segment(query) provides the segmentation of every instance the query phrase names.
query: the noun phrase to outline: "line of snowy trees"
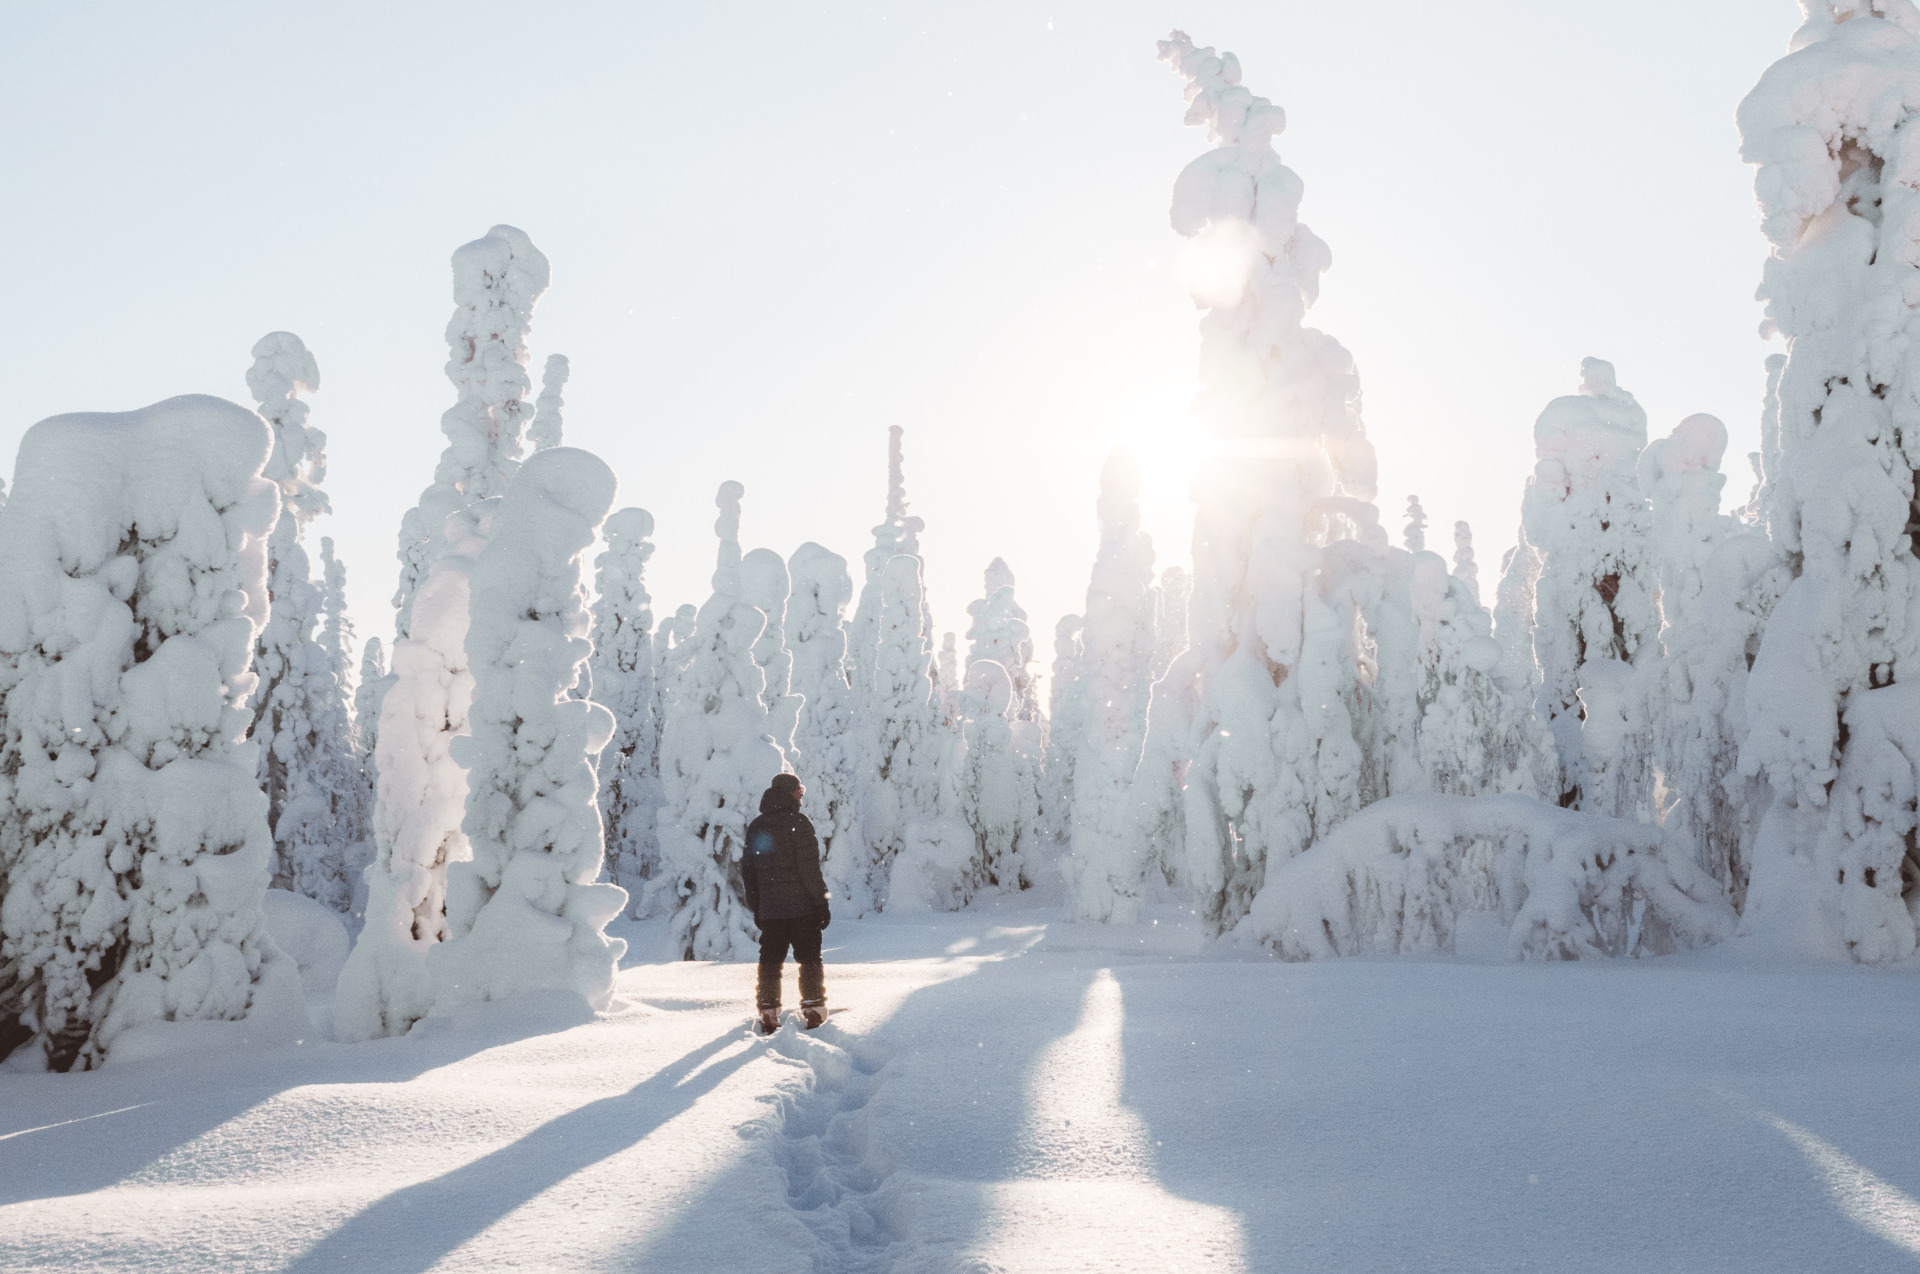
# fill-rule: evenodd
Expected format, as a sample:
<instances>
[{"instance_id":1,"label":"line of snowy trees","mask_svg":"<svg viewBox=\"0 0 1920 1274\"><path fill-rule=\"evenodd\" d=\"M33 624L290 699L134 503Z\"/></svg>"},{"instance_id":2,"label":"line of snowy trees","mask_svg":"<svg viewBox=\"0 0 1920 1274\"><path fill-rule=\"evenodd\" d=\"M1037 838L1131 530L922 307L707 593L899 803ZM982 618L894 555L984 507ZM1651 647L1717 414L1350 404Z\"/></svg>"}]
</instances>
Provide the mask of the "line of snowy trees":
<instances>
[{"instance_id":1,"label":"line of snowy trees","mask_svg":"<svg viewBox=\"0 0 1920 1274\"><path fill-rule=\"evenodd\" d=\"M711 595L657 618L645 583L654 518L615 504L615 475L561 438L568 359L551 354L533 398L527 339L551 270L526 233L504 225L454 252L444 455L399 533L395 631L355 656L343 567L323 538L316 574L305 532L327 509L325 435L308 421L319 366L296 335L262 337L246 377L257 410L196 395L117 415L55 416L26 434L0 518L0 1056L32 1042L56 1070L155 1048L194 1026L261 1030L302 1020L298 976L263 927L269 885L362 922L332 1004L336 1034L371 1039L473 1002L540 990L606 1003L623 943L604 932L619 912L666 917L686 958L742 958L755 939L738 876L743 830L775 773L799 774L843 912L962 907L989 893L1035 889L1085 922L1134 923L1161 889L1180 888L1210 925L1292 956L1449 949L1465 916L1497 915L1515 955L1643 954L1745 933L1876 962L1914 952L1920 890L1920 379L1908 269L1920 267L1904 131L1920 112L1920 13L1909 0L1822 0L1738 114L1771 245L1761 293L1775 334L1752 498L1723 511L1725 425L1700 414L1649 440L1647 415L1598 358L1540 414L1517 540L1484 602L1470 528L1456 522L1451 560L1427 548L1427 514L1414 498L1397 545L1382 524L1353 358L1306 319L1331 253L1298 218L1303 185L1272 149L1285 112L1242 86L1239 62L1176 33L1159 46L1213 145L1177 177L1170 211L1203 316L1192 564L1159 572L1140 518L1138 464L1117 452L1101 471L1085 610L1059 620L1047 685L1007 562L990 562L961 643L934 625L898 426L891 430L885 510L858 570L823 546L742 549L748 492L720 484Z\"/></svg>"}]
</instances>

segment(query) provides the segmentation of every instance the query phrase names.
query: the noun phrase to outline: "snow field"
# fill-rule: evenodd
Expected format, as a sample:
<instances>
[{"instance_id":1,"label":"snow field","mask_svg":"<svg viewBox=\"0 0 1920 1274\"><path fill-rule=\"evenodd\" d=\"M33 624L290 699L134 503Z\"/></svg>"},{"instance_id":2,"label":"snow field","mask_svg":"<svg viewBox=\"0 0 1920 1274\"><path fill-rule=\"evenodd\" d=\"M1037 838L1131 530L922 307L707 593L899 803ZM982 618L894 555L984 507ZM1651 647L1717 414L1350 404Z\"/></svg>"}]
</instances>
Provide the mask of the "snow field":
<instances>
[{"instance_id":1,"label":"snow field","mask_svg":"<svg viewBox=\"0 0 1920 1274\"><path fill-rule=\"evenodd\" d=\"M1744 962L1743 944L1653 961L1529 965L1388 961L1200 960L1192 916L1155 901L1136 926L1062 925L1057 911L1008 909L835 923L828 952L829 1000L842 1009L817 1033L750 1034L751 965L674 961L665 920L614 924L644 960L620 971L614 1011L596 1019L572 996L498 1003L359 1046L312 1041L282 1053L149 1061L67 1076L0 1071L0 1270L444 1270L901 1271L1901 1270L1920 1258L1920 1142L1911 1116L1871 1094L1898 1091L1920 1039L1920 981L1904 971Z\"/></svg>"}]
</instances>

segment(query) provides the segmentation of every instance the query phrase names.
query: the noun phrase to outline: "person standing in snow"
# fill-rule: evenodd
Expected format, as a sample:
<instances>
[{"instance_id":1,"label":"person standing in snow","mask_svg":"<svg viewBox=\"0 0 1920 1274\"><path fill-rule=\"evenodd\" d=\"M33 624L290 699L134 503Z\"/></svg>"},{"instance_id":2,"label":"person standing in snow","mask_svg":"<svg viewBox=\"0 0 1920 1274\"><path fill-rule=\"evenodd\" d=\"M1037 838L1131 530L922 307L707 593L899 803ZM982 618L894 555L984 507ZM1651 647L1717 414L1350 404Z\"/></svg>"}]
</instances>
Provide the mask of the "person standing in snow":
<instances>
[{"instance_id":1,"label":"person standing in snow","mask_svg":"<svg viewBox=\"0 0 1920 1274\"><path fill-rule=\"evenodd\" d=\"M795 774L776 774L760 801L760 813L747 828L742 870L746 899L760 932L757 1000L759 1030L766 1035L778 1030L782 972L789 946L799 967L801 1005L807 1030L825 1021L824 973L821 953L822 933L830 923L830 899L823 880L818 844L813 824L800 810L805 790Z\"/></svg>"}]
</instances>

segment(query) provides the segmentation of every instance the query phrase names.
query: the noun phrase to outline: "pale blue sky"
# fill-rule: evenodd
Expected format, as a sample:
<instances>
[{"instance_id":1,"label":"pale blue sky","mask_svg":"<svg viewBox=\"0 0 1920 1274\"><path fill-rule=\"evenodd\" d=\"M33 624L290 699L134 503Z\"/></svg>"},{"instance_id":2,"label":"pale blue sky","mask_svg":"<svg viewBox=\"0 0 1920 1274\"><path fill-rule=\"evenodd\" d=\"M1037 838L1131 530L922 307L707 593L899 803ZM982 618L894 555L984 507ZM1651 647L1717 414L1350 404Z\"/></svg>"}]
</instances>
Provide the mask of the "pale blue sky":
<instances>
[{"instance_id":1,"label":"pale blue sky","mask_svg":"<svg viewBox=\"0 0 1920 1274\"><path fill-rule=\"evenodd\" d=\"M242 400L252 341L278 327L305 337L324 373L312 418L330 434L332 533L350 567L360 635L390 633L394 535L440 452L450 250L502 220L525 228L554 263L532 339L535 373L550 351L571 356L567 441L601 453L660 528L651 586L658 612L706 595L715 487L729 477L747 485L743 540L783 552L814 538L857 562L883 509L886 425L906 425L909 497L920 515L936 624L962 632L985 563L998 553L1014 566L1044 664L1058 614L1079 608L1094 547L1093 504L1101 456L1122 435L1148 439L1148 522L1164 564L1186 561L1190 515L1174 465L1198 342L1164 213L1174 175L1206 145L1152 43L1174 25L1241 56L1247 85L1289 112L1277 149L1307 184L1302 215L1335 254L1314 319L1356 354L1389 526L1417 489L1444 544L1454 517L1473 521L1487 598L1516 523L1534 418L1550 396L1573 391L1583 355L1610 358L1661 434L1695 410L1721 414L1734 434L1728 495L1745 499L1766 355L1753 296L1764 252L1733 109L1800 20L1794 0L1215 2L1070 4L10 5L0 9L0 239L14 298L0 316L0 453L47 414L132 408L184 391Z\"/></svg>"}]
</instances>

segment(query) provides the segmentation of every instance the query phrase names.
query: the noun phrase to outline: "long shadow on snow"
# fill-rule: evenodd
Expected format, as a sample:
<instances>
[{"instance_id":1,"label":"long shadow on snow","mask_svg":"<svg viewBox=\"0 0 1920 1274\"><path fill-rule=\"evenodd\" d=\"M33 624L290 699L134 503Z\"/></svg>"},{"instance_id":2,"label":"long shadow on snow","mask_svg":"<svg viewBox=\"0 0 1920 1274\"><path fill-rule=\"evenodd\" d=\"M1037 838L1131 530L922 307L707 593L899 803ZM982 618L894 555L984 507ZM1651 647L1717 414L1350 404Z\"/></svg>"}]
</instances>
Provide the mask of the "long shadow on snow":
<instances>
[{"instance_id":1,"label":"long shadow on snow","mask_svg":"<svg viewBox=\"0 0 1920 1274\"><path fill-rule=\"evenodd\" d=\"M515 1003L509 1011L480 1010L470 1019L438 1023L415 1035L350 1045L330 1044L229 1058L210 1055L183 1056L76 1074L0 1074L0 1148L0 1205L78 1194L112 1186L283 1092L308 1085L400 1083L492 1048L573 1028L594 1018L583 999L544 1002Z\"/></svg>"},{"instance_id":2,"label":"long shadow on snow","mask_svg":"<svg viewBox=\"0 0 1920 1274\"><path fill-rule=\"evenodd\" d=\"M892 1016L849 1044L860 1055L885 1061L857 1063L851 1085L810 1084L809 1091L785 1109L780 1132L720 1178L667 1227L620 1254L622 1267L690 1274L735 1274L731 1257L714 1255L713 1235L742 1226L737 1200L771 1186L814 1237L813 1267L834 1274L885 1271L924 1252L963 1249L986 1228L989 1191L994 1183L1019 1174L1028 1145L1027 1093L1033 1068L1043 1051L1078 1024L1082 999L1096 969L1112 960L1074 953L987 960L972 971L913 991ZM828 964L828 999L844 999ZM791 1241L769 1229L767 1245ZM830 1044L837 1036L830 1026L821 1035Z\"/></svg>"},{"instance_id":3,"label":"long shadow on snow","mask_svg":"<svg viewBox=\"0 0 1920 1274\"><path fill-rule=\"evenodd\" d=\"M1123 1102L1147 1120L1164 1188L1239 1213L1250 1270L1686 1270L1913 1269L1911 1256L1848 1223L1784 1137L1712 1094L1716 1085L1801 1099L1794 1108L1851 1148L1873 1144L1875 1124L1886 1131L1874 1167L1919 1194L1914 1139L1920 1121L1894 1105L1860 1102L1860 1093L1891 1091L1913 1055L1920 987L1909 979L1881 979L1878 1014L1837 992L1839 975L1721 977L1655 963L1523 966L1356 960L1309 964L1114 965L1125 1003ZM1884 1048L1861 1048L1878 1031Z\"/></svg>"},{"instance_id":4,"label":"long shadow on snow","mask_svg":"<svg viewBox=\"0 0 1920 1274\"><path fill-rule=\"evenodd\" d=\"M749 1036L745 1026L728 1030L648 1077L626 1092L594 1101L549 1121L514 1142L450 1172L384 1196L333 1231L286 1268L292 1274L319 1270L372 1269L389 1272L429 1270L448 1254L536 1196L587 1167L625 1151L681 1113L764 1050L754 1047L701 1070L709 1058Z\"/></svg>"}]
</instances>

